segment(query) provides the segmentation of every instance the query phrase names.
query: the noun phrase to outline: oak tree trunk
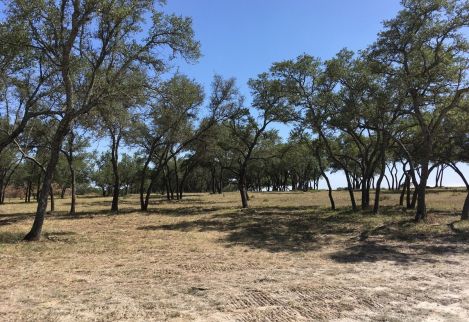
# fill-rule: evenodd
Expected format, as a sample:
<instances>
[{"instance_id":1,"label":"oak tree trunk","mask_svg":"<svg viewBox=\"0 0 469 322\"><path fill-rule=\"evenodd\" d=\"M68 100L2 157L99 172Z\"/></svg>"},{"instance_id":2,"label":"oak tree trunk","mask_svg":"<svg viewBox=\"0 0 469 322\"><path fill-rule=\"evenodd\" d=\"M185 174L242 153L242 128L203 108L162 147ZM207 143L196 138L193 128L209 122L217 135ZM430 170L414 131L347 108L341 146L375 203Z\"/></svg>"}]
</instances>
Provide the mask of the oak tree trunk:
<instances>
[{"instance_id":1,"label":"oak tree trunk","mask_svg":"<svg viewBox=\"0 0 469 322\"><path fill-rule=\"evenodd\" d=\"M67 134L70 121L67 119L62 119L54 136L51 143L50 155L42 183L42 187L38 195L38 203L35 218L31 230L24 238L24 240L31 241L39 240L41 235L44 219L46 212L49 193L50 191L54 173L58 162L61 146L65 136Z\"/></svg>"}]
</instances>

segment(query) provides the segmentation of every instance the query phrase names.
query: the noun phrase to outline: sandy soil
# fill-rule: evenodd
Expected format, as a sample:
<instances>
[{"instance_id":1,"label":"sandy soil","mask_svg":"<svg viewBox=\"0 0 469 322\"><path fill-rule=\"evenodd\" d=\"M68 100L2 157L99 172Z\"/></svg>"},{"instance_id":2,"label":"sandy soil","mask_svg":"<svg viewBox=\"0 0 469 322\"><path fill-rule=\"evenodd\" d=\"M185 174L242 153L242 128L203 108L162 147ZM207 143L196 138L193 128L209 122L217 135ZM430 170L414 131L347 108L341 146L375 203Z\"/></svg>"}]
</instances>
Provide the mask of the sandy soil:
<instances>
[{"instance_id":1,"label":"sandy soil","mask_svg":"<svg viewBox=\"0 0 469 322\"><path fill-rule=\"evenodd\" d=\"M413 215L395 207L385 207L379 217L366 213L352 214L346 206L347 200L345 192L335 193L340 209L336 212L327 211L327 198L324 192L310 193L252 193L252 210L239 210L238 194L230 193L220 196L201 194L188 195L180 202L155 201L148 213L137 212L137 196L124 197L119 215L109 215L110 199L97 197L79 198L80 216L74 220L66 214L69 200L58 200L58 211L47 218L42 242L28 243L19 241L31 226L33 206L13 200L0 208L0 321L309 321L317 320L340 321L469 321L469 224L458 222L457 212L465 195L461 192L442 192L429 194L431 213L428 222L416 225L411 220ZM383 204L394 205L398 197L393 194L384 194Z\"/></svg>"}]
</instances>

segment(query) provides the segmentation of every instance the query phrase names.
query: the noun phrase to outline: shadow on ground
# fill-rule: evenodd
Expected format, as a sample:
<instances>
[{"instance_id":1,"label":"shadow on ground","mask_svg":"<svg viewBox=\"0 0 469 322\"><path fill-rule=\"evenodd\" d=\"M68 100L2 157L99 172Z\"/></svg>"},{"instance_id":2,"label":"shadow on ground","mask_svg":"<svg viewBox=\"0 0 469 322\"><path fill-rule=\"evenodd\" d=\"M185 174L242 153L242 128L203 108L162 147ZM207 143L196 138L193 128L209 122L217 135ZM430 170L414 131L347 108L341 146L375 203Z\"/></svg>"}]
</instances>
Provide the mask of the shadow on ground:
<instances>
[{"instance_id":1,"label":"shadow on ground","mask_svg":"<svg viewBox=\"0 0 469 322\"><path fill-rule=\"evenodd\" d=\"M134 206L130 208L130 202L125 202L118 213L113 213L108 209L80 212L71 217L67 212L56 212L47 215L50 220L71 220L90 219L100 216L120 216L132 213L151 215L177 217L178 222L170 224L140 226L136 229L147 231L160 230L205 232L209 231L220 232L219 242L229 247L242 246L276 252L296 252L315 251L331 245L340 250L330 255L333 260L343 263L369 262L387 260L405 264L414 261L426 260L426 255L436 255L453 254L468 251L469 229L457 229L452 221L454 216L448 212L432 211L432 215L438 220L434 223L417 224L412 221L413 214L404 212L400 207L382 207L380 215L374 215L369 212L352 212L350 208L345 207L334 211L316 206L273 206L267 205L245 210L234 209L202 202L194 204L194 200L180 201L178 207L168 206L173 202L160 201L158 206L151 208L146 212L142 212L136 207L134 199ZM0 227L17 223L26 220L32 220L33 213L0 214ZM0 243L19 238L5 234L4 238L0 236Z\"/></svg>"},{"instance_id":2,"label":"shadow on ground","mask_svg":"<svg viewBox=\"0 0 469 322\"><path fill-rule=\"evenodd\" d=\"M50 232L43 232L42 236L41 241L45 242L46 241L59 241L66 242L71 241L72 238L70 236L76 235L76 233L71 231L54 231ZM13 244L18 243L23 241L26 232L11 232L5 231L7 232L0 232L0 244Z\"/></svg>"},{"instance_id":3,"label":"shadow on ground","mask_svg":"<svg viewBox=\"0 0 469 322\"><path fill-rule=\"evenodd\" d=\"M348 208L343 208L333 212L325 208L311 207L260 207L258 208L211 215L197 220L186 220L171 224L140 226L138 230L168 230L185 232L192 231L204 232L211 231L217 231L225 234L219 240L229 247L238 245L267 250L273 252L290 252L313 251L332 244L341 245L351 245L330 257L338 262L349 262L389 260L401 263L405 263L415 260L423 260L419 254L435 254L458 253L468 250L465 246L450 246L436 245L435 242L444 243L456 243L469 240L469 231L457 231L449 229L446 224L436 225L417 224L413 222L411 215L402 212L395 207L383 208L382 214L378 216L367 213L354 213ZM404 245L410 248L411 252L399 250ZM422 242L421 246L413 246L409 243ZM385 245L375 241L376 238L383 240ZM391 246L388 241L393 241L399 246Z\"/></svg>"}]
</instances>

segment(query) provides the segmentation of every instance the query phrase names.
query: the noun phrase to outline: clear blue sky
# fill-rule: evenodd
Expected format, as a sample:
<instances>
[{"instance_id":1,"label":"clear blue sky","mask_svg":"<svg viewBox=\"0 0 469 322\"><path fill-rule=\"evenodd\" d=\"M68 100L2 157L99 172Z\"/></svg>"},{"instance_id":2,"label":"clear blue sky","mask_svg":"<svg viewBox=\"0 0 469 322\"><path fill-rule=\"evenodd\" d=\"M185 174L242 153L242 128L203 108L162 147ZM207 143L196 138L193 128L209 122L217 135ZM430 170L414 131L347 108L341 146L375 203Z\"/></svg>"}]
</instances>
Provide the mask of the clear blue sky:
<instances>
[{"instance_id":1,"label":"clear blue sky","mask_svg":"<svg viewBox=\"0 0 469 322\"><path fill-rule=\"evenodd\" d=\"M382 21L394 17L400 8L400 0L225 0L167 0L166 12L192 17L196 37L201 43L203 56L197 64L189 65L179 61L175 62L179 67L179 71L186 74L202 83L208 91L214 73L227 77L236 77L239 88L249 103L249 90L246 84L249 79L262 72L267 71L272 62L293 58L304 53L326 59L330 58L344 47L356 51L365 48L374 41L381 28ZM446 170L444 185L462 185L462 181L454 172ZM331 175L335 187L345 186L346 182L342 172ZM289 127L276 125L283 137L288 137ZM462 167L464 173L469 173L469 166Z\"/></svg>"},{"instance_id":2,"label":"clear blue sky","mask_svg":"<svg viewBox=\"0 0 469 322\"><path fill-rule=\"evenodd\" d=\"M267 70L272 62L294 58L299 55L306 53L325 59L330 58L341 49L345 47L354 50L360 50L372 43L381 27L381 21L394 17L400 7L399 0L226 0L168 0L164 11L193 17L193 24L197 39L201 42L203 56L197 65L180 64L180 71L196 79L208 87L215 72L226 77L236 77L243 93L248 99L249 93L246 82L258 74Z\"/></svg>"}]
</instances>

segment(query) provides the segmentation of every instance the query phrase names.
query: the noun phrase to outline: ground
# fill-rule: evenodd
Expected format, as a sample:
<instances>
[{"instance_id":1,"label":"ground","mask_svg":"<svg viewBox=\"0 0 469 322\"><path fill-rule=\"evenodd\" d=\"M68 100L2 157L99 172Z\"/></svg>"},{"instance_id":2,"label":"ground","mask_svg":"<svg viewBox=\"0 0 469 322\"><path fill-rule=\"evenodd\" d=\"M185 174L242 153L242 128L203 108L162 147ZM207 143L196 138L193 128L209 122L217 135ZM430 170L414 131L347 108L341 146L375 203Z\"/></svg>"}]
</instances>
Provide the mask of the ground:
<instances>
[{"instance_id":1,"label":"ground","mask_svg":"<svg viewBox=\"0 0 469 322\"><path fill-rule=\"evenodd\" d=\"M223 195L189 194L181 201L168 202L156 196L149 212L138 212L138 196L122 197L120 214L109 214L110 198L83 196L78 199L78 218L70 218L66 212L69 206L69 199L57 200L57 211L46 218L42 242L21 242L32 223L35 204L28 205L18 200L7 200L7 204L0 206L0 321L7 321L189 321L301 321L322 320L345 321L355 320L392 321L468 321L469 314L469 224L459 221L458 214L465 197L465 191L435 191L428 194L430 213L427 223L413 224L413 214L397 207L398 194L383 193L382 203L386 206L378 217L368 213L350 213L346 192L335 192L339 209L335 213L327 209L327 195L324 191L303 193L251 193L251 209L241 210L238 193L227 193Z\"/></svg>"}]
</instances>

